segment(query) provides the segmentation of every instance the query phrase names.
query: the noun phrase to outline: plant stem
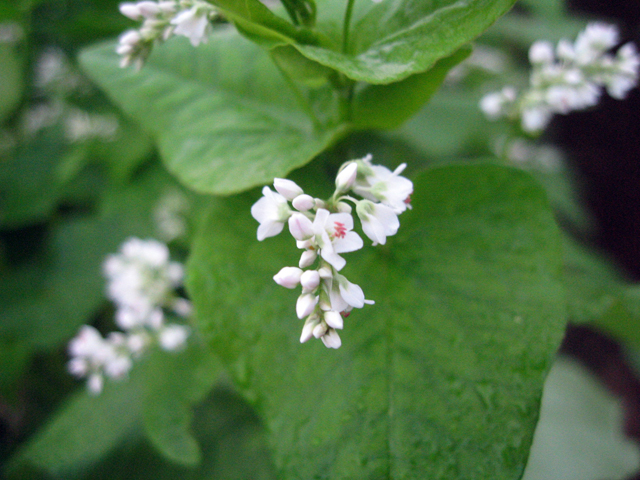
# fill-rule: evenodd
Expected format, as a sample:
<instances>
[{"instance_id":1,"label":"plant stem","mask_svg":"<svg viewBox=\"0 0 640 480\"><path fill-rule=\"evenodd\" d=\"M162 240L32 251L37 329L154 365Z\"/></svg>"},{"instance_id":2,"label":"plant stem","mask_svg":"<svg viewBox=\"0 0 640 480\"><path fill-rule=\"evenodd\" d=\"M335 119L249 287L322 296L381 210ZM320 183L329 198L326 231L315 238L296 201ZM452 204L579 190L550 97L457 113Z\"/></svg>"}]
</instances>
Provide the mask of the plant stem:
<instances>
[{"instance_id":1,"label":"plant stem","mask_svg":"<svg viewBox=\"0 0 640 480\"><path fill-rule=\"evenodd\" d=\"M343 34L342 53L347 53L349 41L350 26L353 9L354 4L355 0L348 0L344 18L343 27Z\"/></svg>"}]
</instances>

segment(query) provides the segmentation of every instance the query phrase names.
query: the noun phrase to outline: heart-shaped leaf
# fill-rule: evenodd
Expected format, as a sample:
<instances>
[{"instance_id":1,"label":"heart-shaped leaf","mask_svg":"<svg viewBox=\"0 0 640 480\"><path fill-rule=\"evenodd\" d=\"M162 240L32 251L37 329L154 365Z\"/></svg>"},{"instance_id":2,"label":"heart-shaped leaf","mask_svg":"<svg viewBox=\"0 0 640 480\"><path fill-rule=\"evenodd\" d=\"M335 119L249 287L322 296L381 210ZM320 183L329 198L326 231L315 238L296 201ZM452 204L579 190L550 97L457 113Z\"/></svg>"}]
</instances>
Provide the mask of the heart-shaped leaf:
<instances>
[{"instance_id":1,"label":"heart-shaped leaf","mask_svg":"<svg viewBox=\"0 0 640 480\"><path fill-rule=\"evenodd\" d=\"M385 0L376 4L369 0L356 2L346 44L342 31L346 0L326 0L318 3L318 30L320 37L334 40L333 44L326 45L295 44L296 48L306 57L340 72L352 79L377 84L391 83L431 68L437 60L450 56L464 45L478 36L514 4L516 0Z\"/></svg>"},{"instance_id":2,"label":"heart-shaped leaf","mask_svg":"<svg viewBox=\"0 0 640 480\"><path fill-rule=\"evenodd\" d=\"M230 194L267 182L307 163L342 134L345 128L331 112L336 112L335 99L329 92L318 92L310 99L298 96L264 50L246 40L231 29L225 28L213 35L209 43L194 49L185 39L175 38L160 47L141 71L119 68L113 44L105 44L86 51L81 57L82 65L96 81L119 105L155 137L166 165L182 182L201 193Z\"/></svg>"},{"instance_id":3,"label":"heart-shaped leaf","mask_svg":"<svg viewBox=\"0 0 640 480\"><path fill-rule=\"evenodd\" d=\"M244 395L257 405L270 433L270 441L283 479L317 478L444 479L518 479L522 475L537 417L543 382L564 331L564 302L560 278L561 252L557 229L543 193L525 173L490 165L467 165L434 169L415 179L414 209L402 215L400 232L385 245L350 254L343 273L377 303L347 317L340 350L328 350L317 340L301 346L298 340L302 323L295 318L296 294L275 284L271 278L283 266L297 264L299 253L292 238L285 234L260 243L255 240L256 225L248 212L255 195L217 201L204 224L190 260L188 286L198 312L200 326L231 371Z\"/></svg>"}]
</instances>

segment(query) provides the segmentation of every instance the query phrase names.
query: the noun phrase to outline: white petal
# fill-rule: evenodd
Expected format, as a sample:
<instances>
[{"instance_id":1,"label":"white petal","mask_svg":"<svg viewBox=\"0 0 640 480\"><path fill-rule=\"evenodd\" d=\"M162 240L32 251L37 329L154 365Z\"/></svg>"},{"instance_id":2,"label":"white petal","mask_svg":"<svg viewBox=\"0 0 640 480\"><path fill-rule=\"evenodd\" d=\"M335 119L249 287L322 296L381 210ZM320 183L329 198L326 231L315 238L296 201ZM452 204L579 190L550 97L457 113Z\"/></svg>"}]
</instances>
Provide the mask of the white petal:
<instances>
[{"instance_id":1,"label":"white petal","mask_svg":"<svg viewBox=\"0 0 640 480\"><path fill-rule=\"evenodd\" d=\"M300 259L299 266L301 268L306 268L312 265L315 261L317 257L317 252L313 250L305 250L302 254Z\"/></svg>"},{"instance_id":2,"label":"white petal","mask_svg":"<svg viewBox=\"0 0 640 480\"><path fill-rule=\"evenodd\" d=\"M293 213L289 218L288 223L290 232L296 240L304 240L308 239L314 235L314 229L313 224L310 219L301 213Z\"/></svg>"},{"instance_id":3,"label":"white petal","mask_svg":"<svg viewBox=\"0 0 640 480\"><path fill-rule=\"evenodd\" d=\"M303 292L310 292L316 289L320 282L320 276L317 270L308 270L303 273L300 277L300 283L303 288Z\"/></svg>"},{"instance_id":4,"label":"white petal","mask_svg":"<svg viewBox=\"0 0 640 480\"><path fill-rule=\"evenodd\" d=\"M278 284L287 288L292 289L299 285L303 272L300 268L294 267L284 267L273 277L274 281Z\"/></svg>"},{"instance_id":5,"label":"white petal","mask_svg":"<svg viewBox=\"0 0 640 480\"><path fill-rule=\"evenodd\" d=\"M292 200L298 196L304 194L303 189L294 182L288 179L276 178L274 181L274 186L277 191L284 197L288 200Z\"/></svg>"},{"instance_id":6,"label":"white petal","mask_svg":"<svg viewBox=\"0 0 640 480\"><path fill-rule=\"evenodd\" d=\"M335 329L343 329L343 318L341 314L335 311L331 310L324 313L323 317L326 323L331 327Z\"/></svg>"},{"instance_id":7,"label":"white petal","mask_svg":"<svg viewBox=\"0 0 640 480\"><path fill-rule=\"evenodd\" d=\"M355 251L361 249L363 246L363 241L361 237L355 232L351 231L352 232L347 232L344 238L338 238L334 240L333 245L335 252L340 253L345 253Z\"/></svg>"},{"instance_id":8,"label":"white petal","mask_svg":"<svg viewBox=\"0 0 640 480\"><path fill-rule=\"evenodd\" d=\"M339 288L340 294L345 301L351 306L357 308L362 308L364 304L365 297L361 287L346 280L346 278L342 277L339 282Z\"/></svg>"},{"instance_id":9,"label":"white petal","mask_svg":"<svg viewBox=\"0 0 640 480\"><path fill-rule=\"evenodd\" d=\"M313 311L318 301L318 297L313 295L309 293L306 293L299 296L296 305L296 312L299 319L302 319L310 315Z\"/></svg>"},{"instance_id":10,"label":"white petal","mask_svg":"<svg viewBox=\"0 0 640 480\"><path fill-rule=\"evenodd\" d=\"M327 333L321 337L323 342L325 346L329 348L338 349L341 345L341 340L338 334L335 329L329 329Z\"/></svg>"},{"instance_id":11,"label":"white petal","mask_svg":"<svg viewBox=\"0 0 640 480\"><path fill-rule=\"evenodd\" d=\"M257 238L260 242L266 238L274 236L279 234L283 230L284 226L284 222L276 222L270 221L262 224L258 227L257 234Z\"/></svg>"}]
</instances>

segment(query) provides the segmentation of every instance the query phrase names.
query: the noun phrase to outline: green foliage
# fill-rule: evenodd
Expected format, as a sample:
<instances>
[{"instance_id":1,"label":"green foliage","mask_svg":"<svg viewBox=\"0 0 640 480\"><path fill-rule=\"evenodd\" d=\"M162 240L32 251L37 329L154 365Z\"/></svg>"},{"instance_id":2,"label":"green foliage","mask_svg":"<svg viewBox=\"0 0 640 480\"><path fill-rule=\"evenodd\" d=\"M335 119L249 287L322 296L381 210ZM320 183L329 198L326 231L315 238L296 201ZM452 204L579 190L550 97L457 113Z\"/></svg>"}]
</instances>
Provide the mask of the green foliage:
<instances>
[{"instance_id":1,"label":"green foliage","mask_svg":"<svg viewBox=\"0 0 640 480\"><path fill-rule=\"evenodd\" d=\"M256 224L247 214L252 198L242 197L217 202L200 232L189 266L189 288L196 305L200 327L230 369L245 396L253 402L265 418L282 478L520 478L531 440L542 383L564 329L563 295L559 275L560 253L556 229L540 191L523 175L503 168L483 165L437 169L421 175L415 182L414 210L404 215L401 231L386 247L352 255L346 270L377 304L353 313L345 322L342 348L330 353L318 342L300 346L298 340L301 325L294 313L295 296L270 280L282 266L297 263L297 255L287 237L254 242Z\"/></svg>"},{"instance_id":2,"label":"green foliage","mask_svg":"<svg viewBox=\"0 0 640 480\"><path fill-rule=\"evenodd\" d=\"M24 43L0 43L0 361L1 421L17 431L0 453L7 478L244 480L303 479L521 479L538 418L542 388L568 320L592 323L629 345L640 345L640 289L619 276L608 262L561 239L548 202L575 227L587 228L572 178L564 167L544 169L537 149L531 162L518 162L506 151L515 131L484 120L477 103L489 85L520 78L517 59L492 72L473 56L445 81L449 72L472 54L469 44L513 5L514 0L286 0L277 8L257 0L212 0L231 24L217 23L209 42L194 49L184 37L159 43L141 71L120 68L113 39L87 48L77 60L109 102L81 76L76 84L29 85L27 67L52 45L67 55L72 80L79 47L114 36L133 24L117 12L118 0L25 0L0 7L0 22L11 20L24 29ZM349 254L345 274L377 302L346 317L340 350L327 350L318 340L299 345L301 322L295 319L295 295L271 280L282 266L297 264L299 252L288 234L258 242L250 209L258 194L253 188L289 175L314 196L331 187L338 164L372 152L375 162L394 166L404 162L415 175L413 209L402 214L400 231L385 244ZM157 349L137 360L129 379L108 383L98 398L76 390L66 369L65 343L87 322L103 331L113 330L113 312L105 300L101 264L128 236L151 237L160 235L153 218L160 200L172 191L188 198L187 235L171 242L172 254L189 259L187 290L196 307L187 349L170 354ZM573 35L581 21L567 16L558 0L525 1L526 15L513 14L498 22L480 41L501 49L524 50L534 39ZM71 112L116 118L118 127L113 137L71 138L66 130ZM39 105L59 105L58 116L44 128L24 128L25 119ZM160 167L154 148L181 186Z\"/></svg>"},{"instance_id":3,"label":"green foliage","mask_svg":"<svg viewBox=\"0 0 640 480\"><path fill-rule=\"evenodd\" d=\"M230 194L269 181L307 163L327 147L340 135L343 128L331 113L336 111L330 92L323 92L314 99L299 100L266 53L229 30L218 31L210 43L195 50L185 41L175 39L154 55L142 72L120 69L111 43L85 52L82 58L83 65L103 88L155 138L168 168L190 187L200 192ZM320 117L316 126L304 108L309 108Z\"/></svg>"}]
</instances>

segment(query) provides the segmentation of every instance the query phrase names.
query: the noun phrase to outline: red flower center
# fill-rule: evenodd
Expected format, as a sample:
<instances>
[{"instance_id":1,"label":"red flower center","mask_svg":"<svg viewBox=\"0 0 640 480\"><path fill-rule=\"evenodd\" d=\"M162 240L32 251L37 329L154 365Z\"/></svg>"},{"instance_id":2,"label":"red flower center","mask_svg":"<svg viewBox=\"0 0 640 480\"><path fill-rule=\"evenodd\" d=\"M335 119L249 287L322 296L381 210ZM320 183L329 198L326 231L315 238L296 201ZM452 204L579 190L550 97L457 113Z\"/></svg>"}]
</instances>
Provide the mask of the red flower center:
<instances>
[{"instance_id":1,"label":"red flower center","mask_svg":"<svg viewBox=\"0 0 640 480\"><path fill-rule=\"evenodd\" d=\"M343 238L346 234L347 230L344 224L340 222L335 222L334 225L334 232L335 230L334 236L338 238Z\"/></svg>"}]
</instances>

